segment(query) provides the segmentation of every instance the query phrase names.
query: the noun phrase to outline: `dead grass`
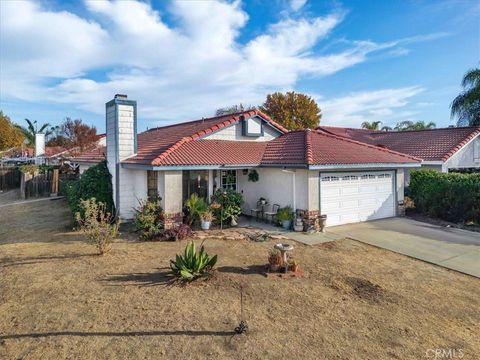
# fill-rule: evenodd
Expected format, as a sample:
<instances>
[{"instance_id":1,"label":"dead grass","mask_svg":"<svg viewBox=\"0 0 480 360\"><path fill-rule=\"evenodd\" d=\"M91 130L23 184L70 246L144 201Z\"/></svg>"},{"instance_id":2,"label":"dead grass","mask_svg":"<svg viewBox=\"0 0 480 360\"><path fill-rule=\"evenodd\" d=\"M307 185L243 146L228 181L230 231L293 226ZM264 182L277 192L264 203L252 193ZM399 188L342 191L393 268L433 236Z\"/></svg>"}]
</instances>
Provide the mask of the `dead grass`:
<instances>
[{"instance_id":1,"label":"dead grass","mask_svg":"<svg viewBox=\"0 0 480 360\"><path fill-rule=\"evenodd\" d=\"M94 248L80 241L80 235L66 230L69 224L68 211L63 202L55 201L0 208L0 359L267 359L424 359L428 349L445 348L463 349L465 359L479 358L478 328L480 321L480 281L474 278L349 240L344 240L309 248L294 242L294 253L306 275L302 278L281 279L264 277L261 273L269 249L275 241L260 243L243 240L207 240L206 245L208 253L219 255L218 270L210 280L186 286L169 286L168 260L183 249L185 242L146 243L118 240L109 255L97 256ZM249 327L248 335L232 336L232 330L240 321L240 287L244 288L245 318Z\"/></svg>"}]
</instances>

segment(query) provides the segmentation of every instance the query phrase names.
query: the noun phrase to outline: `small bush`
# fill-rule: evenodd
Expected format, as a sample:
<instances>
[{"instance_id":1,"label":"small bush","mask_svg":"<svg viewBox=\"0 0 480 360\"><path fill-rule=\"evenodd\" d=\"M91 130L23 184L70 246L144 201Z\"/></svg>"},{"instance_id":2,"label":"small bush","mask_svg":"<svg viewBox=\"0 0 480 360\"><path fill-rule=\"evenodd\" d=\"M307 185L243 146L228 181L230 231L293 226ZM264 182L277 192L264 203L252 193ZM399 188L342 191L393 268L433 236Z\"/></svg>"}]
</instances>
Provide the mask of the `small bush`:
<instances>
[{"instance_id":1,"label":"small bush","mask_svg":"<svg viewBox=\"0 0 480 360\"><path fill-rule=\"evenodd\" d=\"M480 174L441 173L436 171L421 169L423 170L412 171L408 194L414 202L416 211L432 217L437 217L448 221L470 223L468 222L480 223Z\"/></svg>"},{"instance_id":2,"label":"small bush","mask_svg":"<svg viewBox=\"0 0 480 360\"><path fill-rule=\"evenodd\" d=\"M170 267L179 280L184 281L191 281L210 273L217 261L217 255L210 257L205 251L203 244L203 242L198 253L197 253L194 242L190 241L186 246L183 255L176 255L175 261L171 259Z\"/></svg>"},{"instance_id":3,"label":"small bush","mask_svg":"<svg viewBox=\"0 0 480 360\"><path fill-rule=\"evenodd\" d=\"M106 210L105 204L101 202L97 202L95 198L92 198L87 200L81 200L81 206L83 215L79 212L76 213L76 219L79 225L79 230L86 234L88 241L96 246L100 254L102 255L110 251L112 241L118 234L119 220L115 221L115 217Z\"/></svg>"},{"instance_id":4,"label":"small bush","mask_svg":"<svg viewBox=\"0 0 480 360\"><path fill-rule=\"evenodd\" d=\"M187 221L188 225L193 226L191 225L197 226L199 225L200 215L208 209L208 206L205 201L201 198L194 192L190 197L190 198L186 200L185 205L187 212Z\"/></svg>"},{"instance_id":5,"label":"small bush","mask_svg":"<svg viewBox=\"0 0 480 360\"><path fill-rule=\"evenodd\" d=\"M287 207L281 208L279 209L277 213L277 220L281 222L282 221L292 221L294 218L293 209L289 206L285 206Z\"/></svg>"},{"instance_id":6,"label":"small bush","mask_svg":"<svg viewBox=\"0 0 480 360\"><path fill-rule=\"evenodd\" d=\"M113 193L111 177L107 165L106 161L103 161L95 166L91 167L84 172L79 180L75 181L70 181L63 186L62 191L66 194L68 203L73 215L79 213L83 219L83 209L80 201L94 198L99 202L105 204L106 211L107 211L114 215L115 211L113 200Z\"/></svg>"},{"instance_id":7,"label":"small bush","mask_svg":"<svg viewBox=\"0 0 480 360\"><path fill-rule=\"evenodd\" d=\"M212 197L212 204L216 204L216 206L211 206L217 223L223 222L224 223L236 218L241 215L241 207L244 202L243 198L241 194L231 189L217 189Z\"/></svg>"},{"instance_id":8,"label":"small bush","mask_svg":"<svg viewBox=\"0 0 480 360\"><path fill-rule=\"evenodd\" d=\"M139 234L139 237L143 240L150 240L154 239L160 235L164 226L164 213L162 208L160 204L161 198L157 196L153 198L146 201L142 200L139 200L139 208L135 210L134 224L136 230Z\"/></svg>"},{"instance_id":9,"label":"small bush","mask_svg":"<svg viewBox=\"0 0 480 360\"><path fill-rule=\"evenodd\" d=\"M193 236L193 232L192 230L188 225L184 224L179 224L181 225L174 226L168 229L161 231L160 236L162 238L166 240L176 241L179 240L183 240L192 236Z\"/></svg>"}]
</instances>

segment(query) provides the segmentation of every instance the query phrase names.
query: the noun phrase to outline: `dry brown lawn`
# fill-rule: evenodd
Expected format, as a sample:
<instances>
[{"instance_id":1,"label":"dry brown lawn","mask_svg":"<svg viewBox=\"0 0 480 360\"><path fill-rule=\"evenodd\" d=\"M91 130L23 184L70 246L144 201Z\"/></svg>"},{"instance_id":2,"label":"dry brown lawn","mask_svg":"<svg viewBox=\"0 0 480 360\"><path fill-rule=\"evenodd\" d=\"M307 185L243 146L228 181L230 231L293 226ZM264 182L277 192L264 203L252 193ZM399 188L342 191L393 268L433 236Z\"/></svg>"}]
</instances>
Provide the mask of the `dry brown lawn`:
<instances>
[{"instance_id":1,"label":"dry brown lawn","mask_svg":"<svg viewBox=\"0 0 480 360\"><path fill-rule=\"evenodd\" d=\"M219 255L218 270L211 279L186 286L169 285L168 261L184 248L186 242L137 242L124 235L114 245L111 253L102 257L95 255L95 249L81 241L79 234L69 231L69 213L63 201L49 201L0 208L0 359L345 359L427 359L427 349L462 349L463 359L478 359L480 352L478 332L480 321L480 280L419 261L348 240L343 240L312 247L294 243L294 252L306 274L304 278L267 278L261 274L268 250L275 242L257 243L245 240L207 240L207 252ZM244 315L249 327L247 335L233 336L231 331L240 321L240 287L244 289L245 308Z\"/></svg>"}]
</instances>

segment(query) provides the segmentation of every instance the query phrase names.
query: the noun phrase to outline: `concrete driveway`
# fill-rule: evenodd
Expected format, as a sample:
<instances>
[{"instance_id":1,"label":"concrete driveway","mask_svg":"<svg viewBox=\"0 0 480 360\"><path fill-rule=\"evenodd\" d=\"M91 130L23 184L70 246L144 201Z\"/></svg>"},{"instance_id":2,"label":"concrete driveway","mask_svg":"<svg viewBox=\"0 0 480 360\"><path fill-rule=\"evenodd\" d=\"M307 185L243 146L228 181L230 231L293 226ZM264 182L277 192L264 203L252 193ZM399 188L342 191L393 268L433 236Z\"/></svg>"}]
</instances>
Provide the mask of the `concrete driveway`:
<instances>
[{"instance_id":1,"label":"concrete driveway","mask_svg":"<svg viewBox=\"0 0 480 360\"><path fill-rule=\"evenodd\" d=\"M404 218L391 218L379 220L333 227L328 228L327 233L350 238L369 244L419 259L480 278L480 233L457 229L441 227Z\"/></svg>"}]
</instances>

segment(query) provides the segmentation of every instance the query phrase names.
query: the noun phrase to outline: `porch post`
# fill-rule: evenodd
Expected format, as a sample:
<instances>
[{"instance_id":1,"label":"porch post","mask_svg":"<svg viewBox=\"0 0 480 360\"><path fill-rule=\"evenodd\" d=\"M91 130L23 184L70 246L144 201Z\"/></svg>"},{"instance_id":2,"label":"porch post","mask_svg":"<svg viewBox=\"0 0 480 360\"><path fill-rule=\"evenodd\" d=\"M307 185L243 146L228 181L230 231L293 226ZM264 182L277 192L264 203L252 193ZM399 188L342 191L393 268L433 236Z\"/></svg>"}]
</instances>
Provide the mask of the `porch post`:
<instances>
[{"instance_id":1,"label":"porch post","mask_svg":"<svg viewBox=\"0 0 480 360\"><path fill-rule=\"evenodd\" d=\"M212 170L208 170L208 202L213 194L214 180L215 182L214 175L214 171Z\"/></svg>"}]
</instances>

